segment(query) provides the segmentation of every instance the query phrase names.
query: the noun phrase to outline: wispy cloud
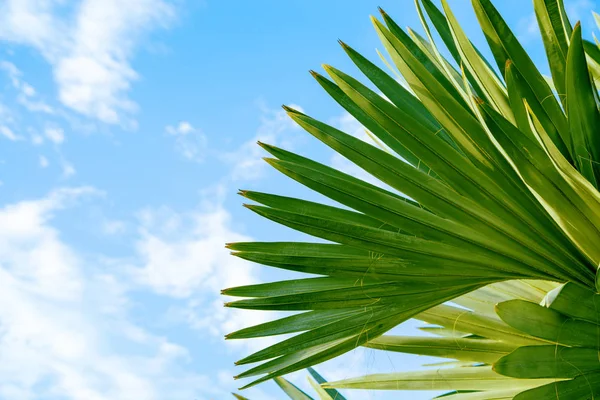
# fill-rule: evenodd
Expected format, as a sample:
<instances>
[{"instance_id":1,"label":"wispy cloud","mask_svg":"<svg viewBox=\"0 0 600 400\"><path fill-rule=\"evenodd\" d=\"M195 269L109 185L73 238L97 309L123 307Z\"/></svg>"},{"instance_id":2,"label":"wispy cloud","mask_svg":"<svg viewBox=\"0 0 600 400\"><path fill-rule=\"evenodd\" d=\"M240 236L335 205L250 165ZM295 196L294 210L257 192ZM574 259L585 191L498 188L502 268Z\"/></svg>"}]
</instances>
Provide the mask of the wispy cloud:
<instances>
[{"instance_id":1,"label":"wispy cloud","mask_svg":"<svg viewBox=\"0 0 600 400\"><path fill-rule=\"evenodd\" d=\"M141 36L158 27L164 27L174 18L173 6L162 0L134 0L130 1L108 0L81 0L72 5L72 9L67 10L63 1L55 0L8 0L0 4L0 39L35 47L50 62L58 89L59 99L63 104L73 110L106 123L135 126L130 114L136 110L136 104L127 97L132 83L139 77L131 65L131 59ZM42 110L40 103L27 103ZM22 87L24 92L28 91L27 87Z\"/></svg>"},{"instance_id":2,"label":"wispy cloud","mask_svg":"<svg viewBox=\"0 0 600 400\"><path fill-rule=\"evenodd\" d=\"M297 124L291 120L284 110L280 109L271 109L259 102L261 113L261 123L254 137L243 144L234 151L221 154L221 158L233 167L229 178L235 181L252 180L258 179L262 177L267 165L262 159L265 155L264 150L259 147L256 143L259 141L273 145L284 147L289 150L293 149L297 137L293 133L300 130ZM290 107L302 112L302 107L295 105L290 105Z\"/></svg>"},{"instance_id":3,"label":"wispy cloud","mask_svg":"<svg viewBox=\"0 0 600 400\"><path fill-rule=\"evenodd\" d=\"M61 156L61 161L62 177L65 179L69 178L76 174L76 170L72 163L71 163L66 160Z\"/></svg>"},{"instance_id":4,"label":"wispy cloud","mask_svg":"<svg viewBox=\"0 0 600 400\"><path fill-rule=\"evenodd\" d=\"M21 137L14 133L13 130L8 127L4 125L0 125L0 135L11 141L17 141L21 139Z\"/></svg>"},{"instance_id":5,"label":"wispy cloud","mask_svg":"<svg viewBox=\"0 0 600 400\"><path fill-rule=\"evenodd\" d=\"M36 146L39 146L43 144L44 142L44 137L41 135L37 133L33 133L31 136L31 143Z\"/></svg>"},{"instance_id":6,"label":"wispy cloud","mask_svg":"<svg viewBox=\"0 0 600 400\"><path fill-rule=\"evenodd\" d=\"M578 21L593 21L592 12L595 7L594 1L590 0L565 0L564 5L570 20L574 24Z\"/></svg>"},{"instance_id":7,"label":"wispy cloud","mask_svg":"<svg viewBox=\"0 0 600 400\"><path fill-rule=\"evenodd\" d=\"M258 279L254 267L230 255L228 250L224 247L226 242L239 241L249 241L249 237L236 231L233 227L232 215L223 207L226 188L222 185L217 185L209 190L203 191L201 201L197 208L188 212L177 212L165 207L142 210L139 214L139 239L136 246L142 265L132 271L136 280L159 293L178 298L186 298L203 290L211 293L218 293L224 287L255 283Z\"/></svg>"},{"instance_id":8,"label":"wispy cloud","mask_svg":"<svg viewBox=\"0 0 600 400\"><path fill-rule=\"evenodd\" d=\"M104 234L111 235L116 235L124 233L127 229L127 225L124 221L116 220L110 220L106 219L102 221L102 230Z\"/></svg>"},{"instance_id":9,"label":"wispy cloud","mask_svg":"<svg viewBox=\"0 0 600 400\"><path fill-rule=\"evenodd\" d=\"M526 44L535 39L541 37L540 34L536 16L534 12L531 12L530 14L520 19L517 24L516 30L516 34L518 39L522 44Z\"/></svg>"},{"instance_id":10,"label":"wispy cloud","mask_svg":"<svg viewBox=\"0 0 600 400\"><path fill-rule=\"evenodd\" d=\"M171 318L184 323L196 330L222 338L225 334L266 321L274 317L275 313L261 312L249 313L223 307L224 298L219 293L224 288L258 283L260 279L257 268L253 265L230 255L230 251L224 247L226 242L251 241L250 237L241 233L234 228L231 214L223 207L227 188L220 184L204 192L201 203L195 211L178 213L168 208L146 209L139 214L140 225L139 230L140 237L136 245L139 263L131 272L134 280L158 294L176 299L185 300L185 306L172 308L169 313ZM229 342L232 346L248 348L256 350L267 343L273 343L272 339L268 338L263 340Z\"/></svg>"},{"instance_id":11,"label":"wispy cloud","mask_svg":"<svg viewBox=\"0 0 600 400\"><path fill-rule=\"evenodd\" d=\"M35 112L41 112L49 114L54 114L55 110L38 97L35 88L23 79L23 73L15 64L5 60L0 62L0 69L5 71L12 85L17 91L17 102L30 111Z\"/></svg>"},{"instance_id":12,"label":"wispy cloud","mask_svg":"<svg viewBox=\"0 0 600 400\"><path fill-rule=\"evenodd\" d=\"M53 143L58 145L63 143L65 139L64 130L58 127L47 127L44 132L46 138Z\"/></svg>"},{"instance_id":13,"label":"wispy cloud","mask_svg":"<svg viewBox=\"0 0 600 400\"><path fill-rule=\"evenodd\" d=\"M196 128L186 121L182 121L173 126L170 125L165 128L166 133L175 138L175 146L177 151L185 158L190 161L201 162L205 160L207 149L207 139L203 132Z\"/></svg>"},{"instance_id":14,"label":"wispy cloud","mask_svg":"<svg viewBox=\"0 0 600 400\"><path fill-rule=\"evenodd\" d=\"M49 162L47 158L44 156L40 156L39 159L39 164L41 168L47 168L49 166Z\"/></svg>"}]
</instances>

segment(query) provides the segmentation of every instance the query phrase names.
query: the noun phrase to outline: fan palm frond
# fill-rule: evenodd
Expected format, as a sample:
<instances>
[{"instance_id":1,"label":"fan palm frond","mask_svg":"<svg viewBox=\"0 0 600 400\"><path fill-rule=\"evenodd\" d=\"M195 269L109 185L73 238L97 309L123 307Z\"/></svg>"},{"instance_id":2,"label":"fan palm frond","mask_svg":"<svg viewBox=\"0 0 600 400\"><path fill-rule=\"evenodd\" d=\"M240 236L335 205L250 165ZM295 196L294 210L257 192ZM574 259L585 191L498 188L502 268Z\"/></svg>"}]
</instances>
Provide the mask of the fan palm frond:
<instances>
[{"instance_id":1,"label":"fan palm frond","mask_svg":"<svg viewBox=\"0 0 600 400\"><path fill-rule=\"evenodd\" d=\"M321 363L363 345L379 349L445 357L460 361L461 367L396 374L384 374L322 384L324 388L429 389L455 390L446 399L543 398L549 393L559 393L562 399L600 391L596 300L597 270L600 263L600 122L596 81L600 76L600 49L582 38L580 23L571 26L561 0L533 0L552 76L544 78L490 0L471 0L494 59L494 68L468 38L445 0L439 10L431 0L415 1L425 34L402 30L386 12L372 22L388 54L407 87L342 41L342 48L378 92L333 66L323 66L329 77L311 72L323 89L381 143L370 144L287 106L288 115L311 135L386 185L385 189L305 157L267 144L260 144L272 157L265 160L281 173L342 205L338 207L273 194L248 191L239 193L253 203L245 206L269 220L320 239L317 243L287 242L228 243L235 256L272 267L319 276L226 289L223 294L244 298L225 304L230 307L259 310L296 311L300 313L234 332L227 339L242 339L287 334L297 334L239 360L238 365L255 364L237 378L255 377L249 386ZM425 329L439 337L398 337L381 335L411 317L433 325ZM442 42L433 41L434 29Z\"/></svg>"}]
</instances>

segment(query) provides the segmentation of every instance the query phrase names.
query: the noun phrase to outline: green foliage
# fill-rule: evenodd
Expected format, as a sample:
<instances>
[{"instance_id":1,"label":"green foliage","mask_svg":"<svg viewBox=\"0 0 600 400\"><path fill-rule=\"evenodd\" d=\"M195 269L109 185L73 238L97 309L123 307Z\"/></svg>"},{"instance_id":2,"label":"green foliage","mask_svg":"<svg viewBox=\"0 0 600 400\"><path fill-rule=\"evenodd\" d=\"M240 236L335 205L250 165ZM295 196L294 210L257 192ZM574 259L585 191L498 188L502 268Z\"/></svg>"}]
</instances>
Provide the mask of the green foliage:
<instances>
[{"instance_id":1,"label":"green foliage","mask_svg":"<svg viewBox=\"0 0 600 400\"><path fill-rule=\"evenodd\" d=\"M309 375L308 381L320 400L346 400L346 398L335 389L329 388L326 389L319 385L326 383L326 381L317 371L312 368L308 368ZM277 377L273 380L287 396L290 400L315 400L289 381L281 377ZM250 400L240 395L235 393L232 393L235 398L239 400Z\"/></svg>"},{"instance_id":2,"label":"green foliage","mask_svg":"<svg viewBox=\"0 0 600 400\"><path fill-rule=\"evenodd\" d=\"M229 340L297 333L242 359L237 364L259 363L237 376L257 378L246 387L274 378L291 398L310 398L279 376L315 365L361 346L390 351L441 357L456 361L446 367L415 372L380 374L327 383L311 369L312 383L321 399L340 398L334 388L401 390L449 390L444 399L588 399L600 394L600 364L598 353L600 325L597 269L600 264L600 121L596 83L600 77L600 48L582 38L581 26L569 23L562 0L533 0L552 77L544 78L490 0L471 0L497 67L493 67L470 41L445 0L439 10L431 0L415 0L425 34L402 30L386 12L372 22L394 66L392 77L347 44L339 44L377 91L332 66L323 66L329 77L310 72L325 91L367 129L375 144L366 142L286 106L289 116L307 132L390 188L385 189L297 154L266 144L259 144L273 156L265 160L281 173L343 206L339 207L265 193L241 191L241 195L254 203L246 207L261 216L322 240L315 243L263 242L227 244L233 255L267 266L314 275L306 278L226 289L223 294L244 298L226 304L236 308L301 312L229 334ZM426 322L427 337L382 336L386 332L411 317ZM442 40L436 44L433 29Z\"/></svg>"}]
</instances>

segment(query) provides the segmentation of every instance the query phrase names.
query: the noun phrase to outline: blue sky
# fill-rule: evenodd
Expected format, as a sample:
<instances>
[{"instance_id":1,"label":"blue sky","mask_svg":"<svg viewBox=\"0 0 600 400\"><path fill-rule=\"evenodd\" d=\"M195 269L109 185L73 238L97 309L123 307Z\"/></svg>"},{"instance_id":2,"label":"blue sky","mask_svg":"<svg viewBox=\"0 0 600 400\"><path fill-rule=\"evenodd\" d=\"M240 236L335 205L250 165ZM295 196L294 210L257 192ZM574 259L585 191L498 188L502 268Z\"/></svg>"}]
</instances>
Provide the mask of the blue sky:
<instances>
[{"instance_id":1,"label":"blue sky","mask_svg":"<svg viewBox=\"0 0 600 400\"><path fill-rule=\"evenodd\" d=\"M239 384L230 378L238 372L232 362L270 341L224 342L223 334L271 318L263 313L225 310L219 292L221 288L288 277L285 273L246 263L229 256L222 244L242 240L302 240L303 236L265 221L243 208L236 189L254 189L315 199L319 197L267 169L256 140L281 146L360 175L359 171L299 130L281 111L280 104L297 105L310 114L360 136L360 126L337 107L307 73L326 62L360 77L335 42L339 37L376 62L379 44L368 17L381 6L403 26L420 28L412 0L308 1L301 2L222 0L0 0L0 278L0 397L14 399L147 399L202 400L226 398ZM318 368L333 380L380 371L409 370L431 360L361 349ZM541 42L532 28L532 6L528 0L504 0L496 3L544 71ZM475 44L485 47L467 0L450 1ZM580 19L590 31L592 0L565 0L572 19ZM246 391L250 399L281 399L281 394L271 382ZM386 393L366 392L348 395L353 399L398 398ZM414 334L417 323L410 321L397 330ZM289 378L306 388L304 372ZM410 399L429 399L430 394L418 393Z\"/></svg>"}]
</instances>

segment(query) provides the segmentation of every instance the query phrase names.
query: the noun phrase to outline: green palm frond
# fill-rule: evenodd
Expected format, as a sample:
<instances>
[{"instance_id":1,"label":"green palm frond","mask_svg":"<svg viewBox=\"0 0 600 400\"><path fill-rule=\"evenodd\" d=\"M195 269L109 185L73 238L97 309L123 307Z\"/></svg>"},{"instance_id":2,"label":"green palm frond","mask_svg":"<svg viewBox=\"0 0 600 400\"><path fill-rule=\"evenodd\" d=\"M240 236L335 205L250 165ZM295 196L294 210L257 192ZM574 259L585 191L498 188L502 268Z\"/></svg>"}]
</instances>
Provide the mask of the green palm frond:
<instances>
[{"instance_id":1,"label":"green palm frond","mask_svg":"<svg viewBox=\"0 0 600 400\"><path fill-rule=\"evenodd\" d=\"M447 395L452 399L491 398L540 399L552 398L569 399L594 398L599 392L600 361L597 354L600 335L600 296L593 291L572 283L557 286L542 297L543 291L538 287L542 282L516 282L510 282L512 293L505 283L495 284L456 299L457 304L478 300L485 305L478 311L461 310L462 314L453 316L446 321L439 319L434 322L449 329L458 329L464 337L417 337L383 336L368 343L368 347L397 352L442 357L465 362L458 368L444 368L406 373L379 374L325 383L325 387L365 389L410 390L452 390ZM489 313L488 305L497 301L494 314ZM425 313L415 318L430 322L431 318Z\"/></svg>"},{"instance_id":2,"label":"green palm frond","mask_svg":"<svg viewBox=\"0 0 600 400\"><path fill-rule=\"evenodd\" d=\"M311 71L318 84L384 146L370 144L296 110L284 107L291 118L311 135L391 188L387 190L305 157L267 144L260 144L272 157L265 160L281 173L343 206L339 207L267 193L240 191L251 203L246 207L267 219L320 239L317 243L285 242L228 243L234 256L272 267L308 274L312 277L226 289L223 294L243 298L225 304L230 307L259 310L295 311L300 313L231 333L227 339L243 339L286 334L297 334L239 360L238 365L255 364L237 378L255 377L249 386L321 363L360 346L456 359L461 367L397 374L384 374L321 384L324 388L449 389L446 399L541 398L552 392L566 399L600 391L600 373L591 356L599 344L595 293L600 253L600 118L595 80L600 76L600 50L594 43L583 40L580 25L571 26L561 0L533 0L553 79L544 78L490 0L471 0L497 67L493 67L467 37L445 0L439 10L431 0L415 1L426 35L402 30L386 12L372 22L389 57L408 88L344 42L341 47L378 92L333 66L323 66L329 77ZM411 317L431 324L423 328L437 337L398 337L381 335ZM433 28L442 40L435 44Z\"/></svg>"}]
</instances>

